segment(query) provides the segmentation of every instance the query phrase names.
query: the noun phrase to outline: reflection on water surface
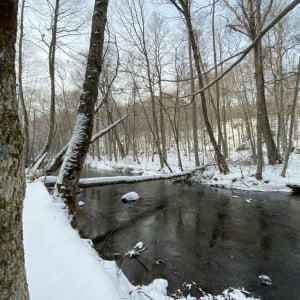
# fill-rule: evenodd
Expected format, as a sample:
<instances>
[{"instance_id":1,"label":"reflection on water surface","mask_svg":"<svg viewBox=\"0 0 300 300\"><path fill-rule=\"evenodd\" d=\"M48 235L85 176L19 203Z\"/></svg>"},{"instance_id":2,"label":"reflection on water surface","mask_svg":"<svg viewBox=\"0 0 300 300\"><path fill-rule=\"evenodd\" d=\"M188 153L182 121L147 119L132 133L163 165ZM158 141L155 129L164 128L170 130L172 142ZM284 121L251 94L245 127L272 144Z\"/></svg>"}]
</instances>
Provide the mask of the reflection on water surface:
<instances>
[{"instance_id":1,"label":"reflection on water surface","mask_svg":"<svg viewBox=\"0 0 300 300\"><path fill-rule=\"evenodd\" d=\"M114 254L120 253L117 262L131 282L135 284L147 284L155 278L166 278L169 282L169 290L174 291L184 283L193 281L205 291L216 294L229 287L243 287L258 296L268 299L300 299L300 215L300 198L282 193L254 193L220 190L200 186L176 184L169 181L158 181L127 185L115 185L87 189L78 197L87 204L79 209L76 219L79 230L83 237L92 239L102 258L114 260ZM139 241L143 241L148 247L137 259L124 258L124 254ZM119 198L129 191L137 191L142 198L134 204L124 204ZM269 275L274 283L271 287L262 287L257 279L260 274ZM235 194L239 198L232 198Z\"/></svg>"}]
</instances>

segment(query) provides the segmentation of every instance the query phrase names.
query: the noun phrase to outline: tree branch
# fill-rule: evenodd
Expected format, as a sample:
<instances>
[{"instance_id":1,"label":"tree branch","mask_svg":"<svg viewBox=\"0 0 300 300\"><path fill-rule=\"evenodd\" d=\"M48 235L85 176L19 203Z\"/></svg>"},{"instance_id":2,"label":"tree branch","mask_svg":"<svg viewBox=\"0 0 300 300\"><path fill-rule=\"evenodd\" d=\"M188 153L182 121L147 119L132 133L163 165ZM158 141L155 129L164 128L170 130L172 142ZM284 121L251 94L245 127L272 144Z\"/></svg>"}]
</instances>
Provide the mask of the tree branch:
<instances>
[{"instance_id":1,"label":"tree branch","mask_svg":"<svg viewBox=\"0 0 300 300\"><path fill-rule=\"evenodd\" d=\"M46 174L49 175L53 173L60 168L61 164L62 164L63 158L68 148L69 144L68 142L58 153L54 159L52 161L48 167L46 171ZM97 133L98 134L93 135L90 141L90 143L93 143L94 142L104 135L120 123L130 115L127 114L109 126Z\"/></svg>"},{"instance_id":2,"label":"tree branch","mask_svg":"<svg viewBox=\"0 0 300 300\"><path fill-rule=\"evenodd\" d=\"M227 74L237 65L243 60L252 49L263 37L269 30L273 27L288 13L297 6L300 2L300 0L295 0L289 4L282 12L275 17L271 23L262 29L253 42L246 48L241 52L237 55L241 55L241 57L239 58L233 63L222 73L212 81L205 86L201 89L191 94L180 97L181 98L192 97L199 94L212 86L217 82L220 80ZM188 103L185 105L190 105L194 99L193 99Z\"/></svg>"}]
</instances>

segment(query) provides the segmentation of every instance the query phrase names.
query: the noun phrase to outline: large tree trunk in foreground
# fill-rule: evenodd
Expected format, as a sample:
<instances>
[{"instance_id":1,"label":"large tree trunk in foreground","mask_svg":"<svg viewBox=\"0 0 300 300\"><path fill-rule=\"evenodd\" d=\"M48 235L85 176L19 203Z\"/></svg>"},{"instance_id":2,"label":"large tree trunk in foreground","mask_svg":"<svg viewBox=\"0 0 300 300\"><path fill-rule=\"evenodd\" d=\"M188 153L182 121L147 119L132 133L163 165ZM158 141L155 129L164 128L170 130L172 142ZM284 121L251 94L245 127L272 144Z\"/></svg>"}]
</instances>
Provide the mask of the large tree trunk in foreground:
<instances>
[{"instance_id":1,"label":"large tree trunk in foreground","mask_svg":"<svg viewBox=\"0 0 300 300\"><path fill-rule=\"evenodd\" d=\"M71 140L60 171L56 186L58 194L66 201L70 204L72 204L75 196L81 170L87 154L92 134L94 115L95 105L98 94L98 86L101 69L104 38L104 33L106 22L106 17L108 4L108 0L95 0L94 12L93 16L89 51L85 77L79 105L77 119Z\"/></svg>"},{"instance_id":2,"label":"large tree trunk in foreground","mask_svg":"<svg viewBox=\"0 0 300 300\"><path fill-rule=\"evenodd\" d=\"M24 180L25 176L23 154L23 138L17 113L16 81L15 68L15 46L17 26L17 10L18 2L15 0L0 1L0 111L0 118L1 122L0 131L0 232L0 299L20 300L29 299L28 294L24 264L23 238L22 229L22 209L25 189Z\"/></svg>"}]
</instances>

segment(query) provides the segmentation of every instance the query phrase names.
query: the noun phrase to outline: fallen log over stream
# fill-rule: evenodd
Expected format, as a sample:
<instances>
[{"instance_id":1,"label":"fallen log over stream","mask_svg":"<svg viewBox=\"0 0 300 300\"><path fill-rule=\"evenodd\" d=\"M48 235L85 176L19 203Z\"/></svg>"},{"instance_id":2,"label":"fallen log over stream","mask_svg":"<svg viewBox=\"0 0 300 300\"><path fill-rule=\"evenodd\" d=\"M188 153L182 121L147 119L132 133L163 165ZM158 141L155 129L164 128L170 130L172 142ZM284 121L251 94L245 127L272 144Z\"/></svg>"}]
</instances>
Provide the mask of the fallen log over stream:
<instances>
[{"instance_id":1,"label":"fallen log over stream","mask_svg":"<svg viewBox=\"0 0 300 300\"><path fill-rule=\"evenodd\" d=\"M207 165L199 167L193 169L182 172L177 173L161 174L150 175L126 176L102 177L90 178L83 178L79 180L78 188L84 188L102 186L106 185L119 184L126 184L142 182L158 180L164 180L173 179L181 177L190 176L194 173L198 171L204 171ZM54 187L57 180L57 176L43 176L37 180L44 182L45 186L50 187Z\"/></svg>"}]
</instances>

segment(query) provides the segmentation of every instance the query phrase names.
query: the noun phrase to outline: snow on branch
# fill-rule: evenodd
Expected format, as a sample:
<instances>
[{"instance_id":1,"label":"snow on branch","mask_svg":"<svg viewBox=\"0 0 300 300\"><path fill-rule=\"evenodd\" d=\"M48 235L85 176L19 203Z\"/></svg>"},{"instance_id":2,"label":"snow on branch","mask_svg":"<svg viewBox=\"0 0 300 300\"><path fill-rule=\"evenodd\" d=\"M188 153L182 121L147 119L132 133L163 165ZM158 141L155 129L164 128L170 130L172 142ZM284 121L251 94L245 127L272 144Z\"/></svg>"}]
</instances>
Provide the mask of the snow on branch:
<instances>
[{"instance_id":1,"label":"snow on branch","mask_svg":"<svg viewBox=\"0 0 300 300\"><path fill-rule=\"evenodd\" d=\"M67 143L57 154L48 167L46 171L47 176L48 175L56 171L61 165L63 157L68 149L69 143ZM92 143L94 142L104 135L128 117L130 115L126 114L128 115L125 115L118 120L113 123L99 132L92 136L90 143Z\"/></svg>"}]
</instances>

